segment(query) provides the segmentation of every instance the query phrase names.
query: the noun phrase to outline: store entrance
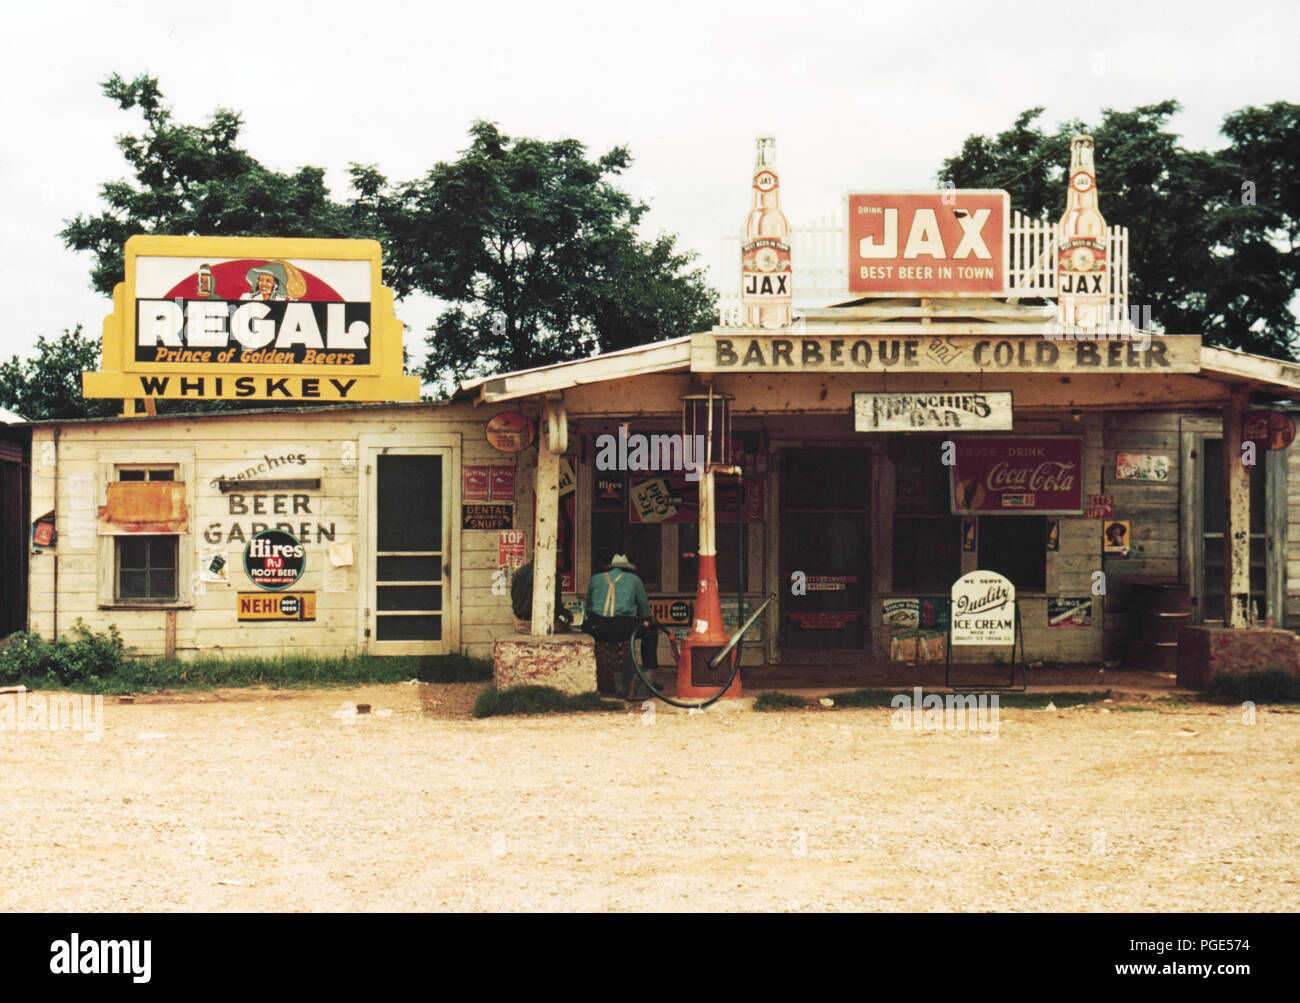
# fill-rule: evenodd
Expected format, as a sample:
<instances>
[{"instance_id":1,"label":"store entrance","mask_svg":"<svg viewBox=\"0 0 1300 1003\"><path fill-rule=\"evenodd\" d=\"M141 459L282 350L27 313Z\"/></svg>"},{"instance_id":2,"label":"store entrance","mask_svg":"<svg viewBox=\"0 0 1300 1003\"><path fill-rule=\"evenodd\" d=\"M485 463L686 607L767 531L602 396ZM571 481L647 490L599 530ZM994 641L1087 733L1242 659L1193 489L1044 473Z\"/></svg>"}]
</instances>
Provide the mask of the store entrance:
<instances>
[{"instance_id":1,"label":"store entrance","mask_svg":"<svg viewBox=\"0 0 1300 1003\"><path fill-rule=\"evenodd\" d=\"M871 453L859 447L803 447L781 449L779 517L781 602L780 637L783 661L809 663L841 661L859 657L870 644L867 613L869 606L869 518Z\"/></svg>"}]
</instances>

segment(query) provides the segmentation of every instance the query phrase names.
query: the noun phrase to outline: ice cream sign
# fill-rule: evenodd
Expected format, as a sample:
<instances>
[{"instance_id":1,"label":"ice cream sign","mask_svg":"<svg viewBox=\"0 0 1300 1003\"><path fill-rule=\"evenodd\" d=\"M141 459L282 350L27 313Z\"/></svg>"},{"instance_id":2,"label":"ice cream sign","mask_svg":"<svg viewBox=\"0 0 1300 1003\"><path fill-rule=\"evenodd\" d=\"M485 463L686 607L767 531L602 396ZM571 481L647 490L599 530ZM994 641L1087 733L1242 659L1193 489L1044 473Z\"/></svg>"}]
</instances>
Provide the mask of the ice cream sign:
<instances>
[{"instance_id":1,"label":"ice cream sign","mask_svg":"<svg viewBox=\"0 0 1300 1003\"><path fill-rule=\"evenodd\" d=\"M1007 261L1009 194L999 190L952 190L930 193L851 193L847 196L849 272L849 291L882 296L984 296L1004 294L1007 288Z\"/></svg>"},{"instance_id":2,"label":"ice cream sign","mask_svg":"<svg viewBox=\"0 0 1300 1003\"><path fill-rule=\"evenodd\" d=\"M136 236L126 241L125 280L114 289L114 313L104 320L104 372L83 374L83 393L88 397L284 400L418 400L418 379L401 374L402 326L393 314L392 293L381 284L380 246L376 241Z\"/></svg>"}]
</instances>

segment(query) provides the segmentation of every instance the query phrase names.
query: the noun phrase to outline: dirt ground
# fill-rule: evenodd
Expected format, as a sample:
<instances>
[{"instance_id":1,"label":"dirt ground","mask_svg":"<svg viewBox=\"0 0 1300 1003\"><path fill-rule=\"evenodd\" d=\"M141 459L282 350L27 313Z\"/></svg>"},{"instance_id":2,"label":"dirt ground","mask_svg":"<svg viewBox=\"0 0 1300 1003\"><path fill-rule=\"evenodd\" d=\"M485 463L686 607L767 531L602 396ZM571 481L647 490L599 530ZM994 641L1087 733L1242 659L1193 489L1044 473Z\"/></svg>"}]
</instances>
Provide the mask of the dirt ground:
<instances>
[{"instance_id":1,"label":"dirt ground","mask_svg":"<svg viewBox=\"0 0 1300 1003\"><path fill-rule=\"evenodd\" d=\"M101 738L73 731L0 730L0 908L7 910L343 910L841 910L1294 911L1300 908L1300 713L1260 708L1251 724L1240 709L1116 703L1055 710L1000 709L995 733L970 729L903 729L886 708L760 714L741 708L695 714L650 711L474 721L467 714L479 686L409 684L344 690L231 692L104 702ZM369 715L347 710L369 702Z\"/></svg>"}]
</instances>

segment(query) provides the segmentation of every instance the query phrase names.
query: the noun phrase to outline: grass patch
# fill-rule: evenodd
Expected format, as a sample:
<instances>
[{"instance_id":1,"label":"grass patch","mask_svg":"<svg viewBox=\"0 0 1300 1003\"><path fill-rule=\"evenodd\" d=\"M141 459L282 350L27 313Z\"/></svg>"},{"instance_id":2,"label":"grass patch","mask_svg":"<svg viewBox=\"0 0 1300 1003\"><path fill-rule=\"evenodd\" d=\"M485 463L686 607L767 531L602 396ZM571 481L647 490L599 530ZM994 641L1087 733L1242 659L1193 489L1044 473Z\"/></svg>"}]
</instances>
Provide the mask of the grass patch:
<instances>
[{"instance_id":1,"label":"grass patch","mask_svg":"<svg viewBox=\"0 0 1300 1003\"><path fill-rule=\"evenodd\" d=\"M34 634L14 634L0 648L0 685L23 685L30 689L59 689L110 695L117 694L259 686L278 688L326 687L397 683L413 679L441 683L486 681L492 679L492 662L456 654L437 656L343 656L285 655L274 657L201 657L189 660L152 657L130 658L115 627L97 635L78 622L71 636L53 642Z\"/></svg>"},{"instance_id":2,"label":"grass patch","mask_svg":"<svg viewBox=\"0 0 1300 1003\"><path fill-rule=\"evenodd\" d=\"M1111 690L1082 692L1070 691L1058 691L1038 693L988 693L999 697L999 708L1044 709L1050 702L1059 708L1103 701L1111 697ZM890 708L895 697L901 694L911 700L913 691L900 689L867 688L858 690L829 694L836 707L879 707ZM933 694L943 698L951 694L923 690L923 697ZM981 695L976 693L962 695Z\"/></svg>"},{"instance_id":3,"label":"grass patch","mask_svg":"<svg viewBox=\"0 0 1300 1003\"><path fill-rule=\"evenodd\" d=\"M620 701L607 700L594 692L575 695L569 695L551 687L539 686L519 686L500 690L490 687L480 693L471 712L474 718L509 715L524 715L602 711L623 711L626 705Z\"/></svg>"},{"instance_id":4,"label":"grass patch","mask_svg":"<svg viewBox=\"0 0 1300 1003\"><path fill-rule=\"evenodd\" d=\"M792 709L801 709L809 706L809 701L800 696L773 691L766 691L758 694L753 705L753 711L769 712Z\"/></svg>"},{"instance_id":5,"label":"grass patch","mask_svg":"<svg viewBox=\"0 0 1300 1003\"><path fill-rule=\"evenodd\" d=\"M1206 701L1223 704L1250 702L1267 704L1300 703L1300 678L1282 670L1275 669L1241 674L1216 673L1202 697Z\"/></svg>"}]
</instances>

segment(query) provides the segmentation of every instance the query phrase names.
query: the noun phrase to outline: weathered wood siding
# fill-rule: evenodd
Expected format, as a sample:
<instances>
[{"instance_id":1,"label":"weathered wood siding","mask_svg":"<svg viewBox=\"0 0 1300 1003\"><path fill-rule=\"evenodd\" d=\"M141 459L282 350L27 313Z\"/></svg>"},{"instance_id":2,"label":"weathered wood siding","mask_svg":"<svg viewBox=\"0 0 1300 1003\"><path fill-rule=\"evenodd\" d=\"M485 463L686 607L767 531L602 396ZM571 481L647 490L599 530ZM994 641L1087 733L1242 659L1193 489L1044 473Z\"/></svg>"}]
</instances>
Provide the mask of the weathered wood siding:
<instances>
[{"instance_id":1,"label":"weathered wood siding","mask_svg":"<svg viewBox=\"0 0 1300 1003\"><path fill-rule=\"evenodd\" d=\"M531 470L528 451L515 457L495 451L484 438L485 415L468 404L281 414L142 419L62 425L57 445L58 547L31 557L30 628L49 637L55 628L55 552L58 556L58 631L65 636L79 619L96 631L116 624L128 645L143 655L164 652L168 615L174 615L176 653L272 654L284 652L343 653L364 650L368 583L362 580L370 534L357 522L369 487L364 437L457 445L461 464L516 465L515 525L531 532ZM99 535L95 516L117 464L176 464L177 478L185 483L190 526L180 537L179 599L174 612L113 602L113 538ZM281 524L303 540L309 554L305 574L292 591L316 592L316 622L240 623L236 621L236 593L257 591L243 571L243 545L252 532ZM452 626L459 629L460 649L471 655L489 656L493 638L514 631L508 596L492 593L498 539L496 531L461 531L459 508L445 512L464 564L450 571L458 586L444 600L444 637ZM54 427L34 428L33 512L44 512L56 506ZM257 478L320 478L320 490L219 491L216 481L245 471ZM226 555L229 583L199 582L199 560L215 551ZM334 568L329 565L328 543L352 544L353 565ZM443 474L459 485L462 469L450 463Z\"/></svg>"}]
</instances>

